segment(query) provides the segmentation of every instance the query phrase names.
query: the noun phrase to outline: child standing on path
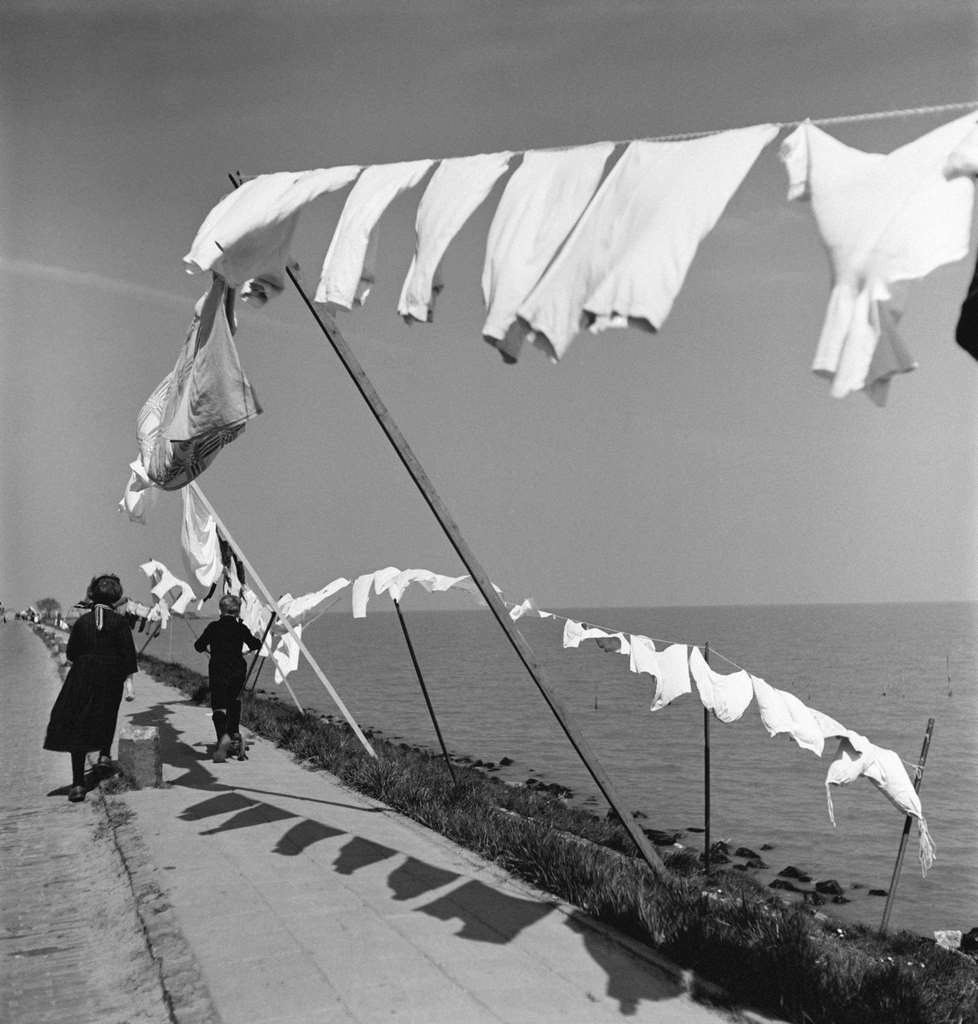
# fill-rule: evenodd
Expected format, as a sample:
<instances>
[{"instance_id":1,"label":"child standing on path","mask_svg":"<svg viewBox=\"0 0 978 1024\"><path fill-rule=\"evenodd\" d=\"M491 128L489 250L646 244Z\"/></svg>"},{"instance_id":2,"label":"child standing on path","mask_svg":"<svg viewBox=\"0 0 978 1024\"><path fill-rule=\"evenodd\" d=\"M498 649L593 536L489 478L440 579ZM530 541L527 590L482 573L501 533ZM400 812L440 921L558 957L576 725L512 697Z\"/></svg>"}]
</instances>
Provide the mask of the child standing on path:
<instances>
[{"instance_id":1,"label":"child standing on path","mask_svg":"<svg viewBox=\"0 0 978 1024\"><path fill-rule=\"evenodd\" d=\"M110 754L124 683L137 669L137 657L131 631L125 617L115 611L123 597L123 589L117 575L105 574L92 579L87 594L93 609L78 619L71 630L65 654L72 665L52 709L43 746L49 750L70 752L73 780L68 795L69 801L78 802L85 800L84 772L86 753L99 750L99 768L112 767Z\"/></svg>"},{"instance_id":2,"label":"child standing on path","mask_svg":"<svg viewBox=\"0 0 978 1024\"><path fill-rule=\"evenodd\" d=\"M244 746L239 732L241 707L240 694L246 678L247 669L242 649L257 650L262 642L238 619L242 602L235 595L224 595L219 602L220 618L207 626L193 645L198 652L209 651L209 682L213 720L218 743L213 758L218 763L226 761L229 750L235 753L240 761L245 759Z\"/></svg>"}]
</instances>

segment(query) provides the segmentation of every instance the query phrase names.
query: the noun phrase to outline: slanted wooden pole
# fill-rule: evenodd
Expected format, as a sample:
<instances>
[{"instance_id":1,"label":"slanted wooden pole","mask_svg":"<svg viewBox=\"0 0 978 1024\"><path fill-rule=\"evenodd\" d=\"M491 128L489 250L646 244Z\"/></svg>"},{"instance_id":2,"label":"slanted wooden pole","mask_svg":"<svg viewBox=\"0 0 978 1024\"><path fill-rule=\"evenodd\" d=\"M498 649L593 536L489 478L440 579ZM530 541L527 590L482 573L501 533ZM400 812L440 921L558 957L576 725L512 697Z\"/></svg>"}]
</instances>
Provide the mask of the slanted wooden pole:
<instances>
[{"instance_id":1,"label":"slanted wooden pole","mask_svg":"<svg viewBox=\"0 0 978 1024\"><path fill-rule=\"evenodd\" d=\"M273 611L262 635L260 646L254 655L247 671L244 687L245 689L260 657L262 664L255 675L255 679L252 690L257 683L258 676L264 663L265 658L261 656L261 650L277 617L276 613Z\"/></svg>"},{"instance_id":2,"label":"slanted wooden pole","mask_svg":"<svg viewBox=\"0 0 978 1024\"><path fill-rule=\"evenodd\" d=\"M534 683L602 794L616 813L649 867L657 875L668 875L667 869L615 791L605 770L549 685L527 642L510 617L485 571L469 547L440 497L329 313L317 309L290 268L286 268L286 273L300 297L340 360L449 540Z\"/></svg>"},{"instance_id":3,"label":"slanted wooden pole","mask_svg":"<svg viewBox=\"0 0 978 1024\"><path fill-rule=\"evenodd\" d=\"M704 840L705 844L704 855L704 869L707 876L711 873L711 794L710 777L711 773L710 762L710 710L704 706L703 711L704 737ZM709 641L704 646L704 660L709 666L710 648Z\"/></svg>"},{"instance_id":4,"label":"slanted wooden pole","mask_svg":"<svg viewBox=\"0 0 978 1024\"><path fill-rule=\"evenodd\" d=\"M887 929L907 843L913 820L913 815L907 815L904 824L896 860L887 896L880 928L881 935L886 933ZM915 771L913 783L915 792L919 792L922 782L924 768L928 753L935 722L933 717L928 720L919 760Z\"/></svg>"},{"instance_id":5,"label":"slanted wooden pole","mask_svg":"<svg viewBox=\"0 0 978 1024\"><path fill-rule=\"evenodd\" d=\"M424 698L431 719L450 775L454 784L458 782L439 726L413 646L398 600L392 598L397 615Z\"/></svg>"},{"instance_id":6,"label":"slanted wooden pole","mask_svg":"<svg viewBox=\"0 0 978 1024\"><path fill-rule=\"evenodd\" d=\"M213 517L217 526L238 554L248 573L257 585L263 596L295 641L319 680L329 693L366 751L373 757L377 756L371 745L340 697L304 643L287 616L283 615L278 604L237 543L196 481L192 481L188 486L192 488ZM282 680L301 713L302 708L287 681Z\"/></svg>"}]
</instances>

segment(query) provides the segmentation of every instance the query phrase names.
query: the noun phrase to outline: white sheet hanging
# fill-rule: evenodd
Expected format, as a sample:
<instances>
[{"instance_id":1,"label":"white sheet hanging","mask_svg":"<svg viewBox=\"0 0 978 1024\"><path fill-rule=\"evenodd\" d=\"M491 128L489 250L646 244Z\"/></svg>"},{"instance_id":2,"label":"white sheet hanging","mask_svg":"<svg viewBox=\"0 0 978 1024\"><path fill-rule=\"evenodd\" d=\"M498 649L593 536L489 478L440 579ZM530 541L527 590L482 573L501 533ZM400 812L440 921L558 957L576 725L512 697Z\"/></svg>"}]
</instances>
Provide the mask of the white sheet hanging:
<instances>
[{"instance_id":1,"label":"white sheet hanging","mask_svg":"<svg viewBox=\"0 0 978 1024\"><path fill-rule=\"evenodd\" d=\"M289 252L301 210L319 196L345 187L360 173L360 166L341 166L297 172L282 172L260 175L244 183L222 199L204 219L184 260L188 273L214 271L234 286L244 285L251 278L272 280L280 278L289 259Z\"/></svg>"},{"instance_id":2,"label":"white sheet hanging","mask_svg":"<svg viewBox=\"0 0 978 1024\"><path fill-rule=\"evenodd\" d=\"M895 751L875 746L866 737L847 729L840 742L836 756L828 770L825 783L829 816L834 827L836 823L830 787L834 785L846 785L863 776L870 780L897 809L917 819L919 834L918 856L921 866L922 875L926 876L936 857L936 848L923 814L922 805L900 757Z\"/></svg>"},{"instance_id":3,"label":"white sheet hanging","mask_svg":"<svg viewBox=\"0 0 978 1024\"><path fill-rule=\"evenodd\" d=\"M400 294L398 313L408 322L430 322L433 318L435 300L442 287L440 266L447 247L466 221L487 196L498 178L506 171L512 152L499 152L443 160L434 172L419 204L416 220L416 248Z\"/></svg>"},{"instance_id":4,"label":"white sheet hanging","mask_svg":"<svg viewBox=\"0 0 978 1024\"><path fill-rule=\"evenodd\" d=\"M482 333L486 341L498 349L505 363L517 362L527 328L516 321L516 310L536 284L593 196L608 158L614 147L609 141L562 151L531 151L524 154L522 162L504 189L488 232L485 261L482 276L482 290L487 314Z\"/></svg>"},{"instance_id":5,"label":"white sheet hanging","mask_svg":"<svg viewBox=\"0 0 978 1024\"><path fill-rule=\"evenodd\" d=\"M786 733L801 747L810 750L821 758L825 741L823 726L810 708L791 693L771 686L759 677L751 676L754 695L758 705L762 723L770 736Z\"/></svg>"},{"instance_id":6,"label":"white sheet hanging","mask_svg":"<svg viewBox=\"0 0 978 1024\"><path fill-rule=\"evenodd\" d=\"M306 625L316 620L322 615L336 602L351 581L343 577L338 577L319 590L295 598L288 592L278 599L277 604L280 611L293 625L301 624ZM285 627L280 618L272 629L285 631Z\"/></svg>"},{"instance_id":7,"label":"white sheet hanging","mask_svg":"<svg viewBox=\"0 0 978 1024\"><path fill-rule=\"evenodd\" d=\"M207 590L221 578L223 567L216 520L192 488L186 486L182 491L183 512L181 526L181 542L184 562L190 576Z\"/></svg>"},{"instance_id":8,"label":"white sheet hanging","mask_svg":"<svg viewBox=\"0 0 978 1024\"><path fill-rule=\"evenodd\" d=\"M759 125L683 142L632 142L605 179L556 258L517 312L552 349L555 358L561 358L582 326L593 332L632 325L654 332L661 328L681 287L701 240L709 233L762 150L778 133L775 125Z\"/></svg>"},{"instance_id":9,"label":"white sheet hanging","mask_svg":"<svg viewBox=\"0 0 978 1024\"><path fill-rule=\"evenodd\" d=\"M680 696L691 692L689 665L689 649L687 645L674 644L657 653L660 673L656 679L656 689L650 710L654 712L664 707Z\"/></svg>"},{"instance_id":10,"label":"white sheet hanging","mask_svg":"<svg viewBox=\"0 0 978 1024\"><path fill-rule=\"evenodd\" d=\"M698 647L692 647L688 663L701 700L707 710L712 710L717 718L724 723L732 723L743 716L753 697L753 688L750 675L743 670L728 674L723 674L712 671Z\"/></svg>"},{"instance_id":11,"label":"white sheet hanging","mask_svg":"<svg viewBox=\"0 0 978 1024\"><path fill-rule=\"evenodd\" d=\"M432 159L369 166L362 173L348 196L324 259L315 301L348 310L355 304L362 305L374 280L378 221L395 197L418 184L432 165Z\"/></svg>"},{"instance_id":12,"label":"white sheet hanging","mask_svg":"<svg viewBox=\"0 0 978 1024\"><path fill-rule=\"evenodd\" d=\"M788 199L810 199L816 223L829 256L832 272L832 291L811 369L832 381L831 394L838 399L861 389L878 405L885 404L891 379L918 366L897 332L909 281L925 276L940 265L966 257L969 249L974 187L965 177L949 181L943 176L949 153L973 130L977 114L971 113L939 128L886 155L864 152L843 144L811 123L803 123L782 143L781 154L789 176Z\"/></svg>"},{"instance_id":13,"label":"white sheet hanging","mask_svg":"<svg viewBox=\"0 0 978 1024\"><path fill-rule=\"evenodd\" d=\"M657 679L661 678L662 670L654 643L651 639L643 635L631 634L629 638L629 670L634 673L646 673Z\"/></svg>"}]
</instances>

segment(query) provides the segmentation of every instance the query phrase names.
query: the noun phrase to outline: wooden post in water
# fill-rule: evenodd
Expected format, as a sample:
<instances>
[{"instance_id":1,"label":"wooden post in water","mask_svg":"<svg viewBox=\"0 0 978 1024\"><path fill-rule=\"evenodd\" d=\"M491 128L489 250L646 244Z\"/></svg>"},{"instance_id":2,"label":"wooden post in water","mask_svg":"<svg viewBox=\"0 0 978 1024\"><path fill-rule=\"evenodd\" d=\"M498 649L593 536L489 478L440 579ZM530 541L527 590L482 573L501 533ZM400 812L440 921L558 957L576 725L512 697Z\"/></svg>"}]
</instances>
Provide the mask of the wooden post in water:
<instances>
[{"instance_id":1,"label":"wooden post in water","mask_svg":"<svg viewBox=\"0 0 978 1024\"><path fill-rule=\"evenodd\" d=\"M711 829L710 754L710 710L704 706L703 711L704 735L704 870L708 877L711 871ZM710 648L709 641L704 646L704 660L709 665Z\"/></svg>"},{"instance_id":2,"label":"wooden post in water","mask_svg":"<svg viewBox=\"0 0 978 1024\"><path fill-rule=\"evenodd\" d=\"M286 629L306 658L308 663L319 680L327 690L362 745L372 758L377 756L370 743L310 652L288 617L282 615L278 604L237 543L196 481L193 481L186 486L190 486L213 517L218 528L238 554L247 571L258 587L266 601L281 620ZM302 707L288 683L286 678L283 682L300 712L304 714Z\"/></svg>"},{"instance_id":3,"label":"wooden post in water","mask_svg":"<svg viewBox=\"0 0 978 1024\"><path fill-rule=\"evenodd\" d=\"M667 869L612 786L610 779L585 739L570 718L562 703L550 687L526 640L510 618L489 577L469 547L443 502L329 313L316 308L291 269L287 266L286 274L309 312L338 357L456 552L460 558L496 620L574 749L603 795L619 818L643 858L656 876L668 875ZM232 174L228 176L236 188L240 181Z\"/></svg>"},{"instance_id":4,"label":"wooden post in water","mask_svg":"<svg viewBox=\"0 0 978 1024\"><path fill-rule=\"evenodd\" d=\"M431 702L421 670L397 599L392 598L397 615L424 698L431 719L453 784L457 784L457 779Z\"/></svg>"},{"instance_id":5,"label":"wooden post in water","mask_svg":"<svg viewBox=\"0 0 978 1024\"><path fill-rule=\"evenodd\" d=\"M885 934L887 929L907 843L913 820L912 815L907 815L904 824L896 860L887 896L880 928L880 935ZM933 717L928 720L919 760L915 772L913 783L915 792L919 792L922 782L924 768L928 753L935 722Z\"/></svg>"}]
</instances>

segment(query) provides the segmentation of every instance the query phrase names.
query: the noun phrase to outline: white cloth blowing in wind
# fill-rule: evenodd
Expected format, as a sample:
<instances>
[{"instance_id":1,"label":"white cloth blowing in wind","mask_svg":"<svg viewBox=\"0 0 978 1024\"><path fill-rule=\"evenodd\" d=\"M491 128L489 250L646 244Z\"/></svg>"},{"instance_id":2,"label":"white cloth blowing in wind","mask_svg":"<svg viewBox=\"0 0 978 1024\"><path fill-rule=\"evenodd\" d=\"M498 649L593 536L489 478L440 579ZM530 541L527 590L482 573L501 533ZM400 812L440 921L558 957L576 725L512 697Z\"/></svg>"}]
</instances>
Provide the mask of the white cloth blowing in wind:
<instances>
[{"instance_id":1,"label":"white cloth blowing in wind","mask_svg":"<svg viewBox=\"0 0 978 1024\"><path fill-rule=\"evenodd\" d=\"M436 169L420 201L416 218L416 248L400 294L398 313L408 322L430 322L433 318L435 301L443 286L440 269L446 249L459 230L479 205L485 200L496 181L506 170L512 155L509 151L443 160Z\"/></svg>"},{"instance_id":2,"label":"white cloth blowing in wind","mask_svg":"<svg viewBox=\"0 0 978 1024\"><path fill-rule=\"evenodd\" d=\"M833 286L811 369L832 381L831 394L838 399L861 389L878 405L885 404L891 379L918 366L897 332L910 282L949 262L964 258L969 252L974 188L966 177L945 178L949 154L973 130L977 114L972 112L887 154L868 153L845 145L809 122L803 123L782 143L781 152L789 177L788 199L810 199L815 220L830 259Z\"/></svg>"},{"instance_id":3,"label":"white cloth blowing in wind","mask_svg":"<svg viewBox=\"0 0 978 1024\"><path fill-rule=\"evenodd\" d=\"M711 231L763 148L778 134L776 125L759 125L683 142L632 142L608 174L555 259L517 313L550 348L555 359L561 358L583 326L593 332L630 325L657 332L669 313L702 239Z\"/></svg>"},{"instance_id":4,"label":"white cloth blowing in wind","mask_svg":"<svg viewBox=\"0 0 978 1024\"><path fill-rule=\"evenodd\" d=\"M615 148L609 141L562 151L527 151L503 191L488 232L481 288L488 315L481 330L485 340L497 348L505 362L513 363L517 361L527 329L517 322L517 309L536 284L593 196L608 158Z\"/></svg>"},{"instance_id":5,"label":"white cloth blowing in wind","mask_svg":"<svg viewBox=\"0 0 978 1024\"><path fill-rule=\"evenodd\" d=\"M378 222L390 203L401 193L418 185L434 161L426 160L374 165L363 171L347 198L324 259L315 301L348 310L355 304L362 305L368 295L375 276Z\"/></svg>"}]
</instances>

